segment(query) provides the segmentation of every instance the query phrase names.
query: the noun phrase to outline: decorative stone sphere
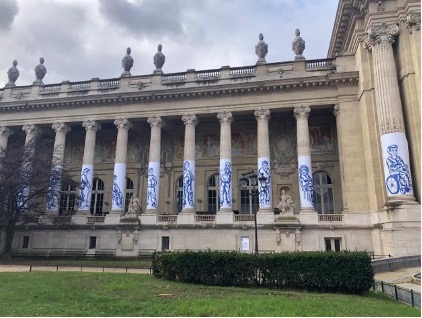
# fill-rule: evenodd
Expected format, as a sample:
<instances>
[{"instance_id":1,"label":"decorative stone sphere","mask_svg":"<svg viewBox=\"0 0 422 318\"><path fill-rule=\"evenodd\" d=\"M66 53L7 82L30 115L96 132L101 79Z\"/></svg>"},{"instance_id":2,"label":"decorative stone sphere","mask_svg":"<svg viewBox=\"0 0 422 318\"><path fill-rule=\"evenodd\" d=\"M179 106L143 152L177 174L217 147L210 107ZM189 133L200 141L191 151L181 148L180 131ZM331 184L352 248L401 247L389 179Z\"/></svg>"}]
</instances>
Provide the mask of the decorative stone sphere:
<instances>
[{"instance_id":1,"label":"decorative stone sphere","mask_svg":"<svg viewBox=\"0 0 422 318\"><path fill-rule=\"evenodd\" d=\"M296 28L295 33L296 37L295 38L292 42L292 49L296 55L295 59L303 59L304 57L302 56L303 52L305 49L305 42L300 35L300 30Z\"/></svg>"},{"instance_id":2,"label":"decorative stone sphere","mask_svg":"<svg viewBox=\"0 0 422 318\"><path fill-rule=\"evenodd\" d=\"M33 83L43 83L42 80L47 72L47 70L45 66L43 65L44 63L44 59L42 56L40 59L40 64L35 67L35 71L36 81Z\"/></svg>"},{"instance_id":3,"label":"decorative stone sphere","mask_svg":"<svg viewBox=\"0 0 422 318\"><path fill-rule=\"evenodd\" d=\"M127 54L123 57L122 62L122 66L124 70L123 74L121 75L129 75L130 77L130 71L133 65L134 61L132 57L130 56L131 50L131 49L129 46L127 49Z\"/></svg>"},{"instance_id":4,"label":"decorative stone sphere","mask_svg":"<svg viewBox=\"0 0 422 318\"><path fill-rule=\"evenodd\" d=\"M162 48L162 46L163 45L159 44L157 50L158 48L158 52L154 55L153 61L156 68L154 72L155 73L162 73L161 67L162 68L165 62L165 55L161 52Z\"/></svg>"},{"instance_id":5,"label":"decorative stone sphere","mask_svg":"<svg viewBox=\"0 0 422 318\"><path fill-rule=\"evenodd\" d=\"M18 63L15 59L13 62L13 66L9 68L8 73L7 71L9 82L5 85L8 86L15 86L15 83L19 76L19 72L17 68Z\"/></svg>"},{"instance_id":6,"label":"decorative stone sphere","mask_svg":"<svg viewBox=\"0 0 422 318\"><path fill-rule=\"evenodd\" d=\"M268 52L268 45L263 41L264 37L262 33L260 33L259 36L259 40L255 47L255 52L259 59L258 58L257 64L263 63L267 63L266 62L265 58Z\"/></svg>"}]
</instances>

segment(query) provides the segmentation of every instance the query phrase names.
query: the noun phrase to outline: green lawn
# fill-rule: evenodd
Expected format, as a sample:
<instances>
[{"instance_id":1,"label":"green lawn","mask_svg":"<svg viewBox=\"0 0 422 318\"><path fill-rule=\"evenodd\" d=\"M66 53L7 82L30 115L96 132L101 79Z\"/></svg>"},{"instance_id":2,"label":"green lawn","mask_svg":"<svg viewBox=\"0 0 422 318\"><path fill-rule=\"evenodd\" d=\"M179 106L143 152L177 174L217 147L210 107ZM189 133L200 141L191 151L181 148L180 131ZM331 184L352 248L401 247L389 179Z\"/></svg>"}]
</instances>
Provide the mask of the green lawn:
<instances>
[{"instance_id":1,"label":"green lawn","mask_svg":"<svg viewBox=\"0 0 422 318\"><path fill-rule=\"evenodd\" d=\"M268 289L252 289L229 287L213 287L176 283L154 278L150 275L66 272L27 272L23 273L0 273L0 316L350 316L421 316L420 310L397 302L383 295L372 293L364 296L272 290Z\"/></svg>"}]
</instances>

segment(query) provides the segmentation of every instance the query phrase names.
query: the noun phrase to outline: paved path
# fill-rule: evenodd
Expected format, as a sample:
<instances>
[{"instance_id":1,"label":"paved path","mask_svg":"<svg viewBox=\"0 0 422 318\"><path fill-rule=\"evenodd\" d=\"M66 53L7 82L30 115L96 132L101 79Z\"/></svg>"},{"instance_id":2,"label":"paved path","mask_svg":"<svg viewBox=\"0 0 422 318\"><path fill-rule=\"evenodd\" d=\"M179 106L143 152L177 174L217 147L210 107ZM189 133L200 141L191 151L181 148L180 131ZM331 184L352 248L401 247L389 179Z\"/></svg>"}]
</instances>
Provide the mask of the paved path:
<instances>
[{"instance_id":1,"label":"paved path","mask_svg":"<svg viewBox=\"0 0 422 318\"><path fill-rule=\"evenodd\" d=\"M392 272L388 272L378 273L374 276L375 280L378 280L397 285L408 289L412 289L415 291L421 292L421 285L412 282L411 277L421 272L421 267L415 267L413 268L409 268L397 270Z\"/></svg>"},{"instance_id":2,"label":"paved path","mask_svg":"<svg viewBox=\"0 0 422 318\"><path fill-rule=\"evenodd\" d=\"M32 267L29 265L0 265L0 272L25 272L34 271L32 272L41 271L53 271L66 272L70 271L85 272L96 272L119 273L125 273L146 274L150 274L150 269L121 268L86 267L82 267L60 266L39 266L33 265Z\"/></svg>"}]
</instances>

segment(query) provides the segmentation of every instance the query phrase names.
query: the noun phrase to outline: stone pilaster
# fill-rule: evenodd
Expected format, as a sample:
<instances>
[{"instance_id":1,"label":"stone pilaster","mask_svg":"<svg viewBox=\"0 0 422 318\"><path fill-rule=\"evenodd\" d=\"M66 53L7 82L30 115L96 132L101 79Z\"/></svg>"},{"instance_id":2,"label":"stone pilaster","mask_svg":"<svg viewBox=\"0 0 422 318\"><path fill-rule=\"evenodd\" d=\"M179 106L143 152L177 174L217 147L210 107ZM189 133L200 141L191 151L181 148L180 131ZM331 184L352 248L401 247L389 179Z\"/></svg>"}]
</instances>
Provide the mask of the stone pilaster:
<instances>
[{"instance_id":1,"label":"stone pilaster","mask_svg":"<svg viewBox=\"0 0 422 318\"><path fill-rule=\"evenodd\" d=\"M374 70L375 94L378 125L379 133L381 137L382 154L384 166L384 183L387 195L387 202L401 201L406 202L414 201L412 181L409 160L409 155L408 144L405 131L402 107L400 96L392 44L399 33L399 28L397 24L391 24L383 23L379 25L372 25L367 31L367 36L364 41L363 45L370 51L372 51L372 59Z\"/></svg>"},{"instance_id":2,"label":"stone pilaster","mask_svg":"<svg viewBox=\"0 0 422 318\"><path fill-rule=\"evenodd\" d=\"M315 212L313 201L313 187L312 170L310 146L309 133L308 120L309 114L311 110L309 106L301 105L294 108L294 116L297 122L297 140L298 162L299 194L300 192L300 212Z\"/></svg>"},{"instance_id":3,"label":"stone pilaster","mask_svg":"<svg viewBox=\"0 0 422 318\"><path fill-rule=\"evenodd\" d=\"M6 151L9 137L14 133L9 127L4 126L0 126L0 152L2 151Z\"/></svg>"},{"instance_id":4,"label":"stone pilaster","mask_svg":"<svg viewBox=\"0 0 422 318\"><path fill-rule=\"evenodd\" d=\"M217 214L230 214L225 222L217 222L220 223L233 223L232 200L232 171L231 148L231 124L233 120L232 113L227 111L222 111L216 115L220 122L220 173L219 177L220 183L220 194L219 192L220 208Z\"/></svg>"},{"instance_id":5,"label":"stone pilaster","mask_svg":"<svg viewBox=\"0 0 422 318\"><path fill-rule=\"evenodd\" d=\"M99 129L101 129L101 125L94 120L87 120L82 123L82 126L86 129L85 144L84 149L83 162L81 172L81 179L79 201L79 205L78 214L90 214L91 197L92 187L95 148L96 138L96 134Z\"/></svg>"},{"instance_id":6,"label":"stone pilaster","mask_svg":"<svg viewBox=\"0 0 422 318\"><path fill-rule=\"evenodd\" d=\"M147 193L147 203L146 214L153 214L157 213L158 209L159 201L159 192L160 170L161 144L161 129L163 125L162 118L157 116L153 116L148 118L147 122L151 125L151 134L149 156L148 174Z\"/></svg>"},{"instance_id":7,"label":"stone pilaster","mask_svg":"<svg viewBox=\"0 0 422 318\"><path fill-rule=\"evenodd\" d=\"M258 214L270 213L273 214L272 208L272 200L271 196L272 192L271 186L272 182L271 177L271 164L270 157L269 134L269 130L268 125L270 117L270 112L267 108L263 108L254 112L257 122L257 140L258 170L258 178L262 176L266 177L266 187L264 190L261 186L260 182L258 180L259 198L259 209Z\"/></svg>"},{"instance_id":8,"label":"stone pilaster","mask_svg":"<svg viewBox=\"0 0 422 318\"><path fill-rule=\"evenodd\" d=\"M181 117L185 125L184 155L183 172L183 204L182 213L194 213L195 209L195 127L198 123L196 115L192 114L187 114Z\"/></svg>"},{"instance_id":9,"label":"stone pilaster","mask_svg":"<svg viewBox=\"0 0 422 318\"><path fill-rule=\"evenodd\" d=\"M339 159L340 170L341 180L342 198L343 204L342 212L345 213L349 212L348 203L347 188L344 169L343 160L343 149L342 151L343 142L341 128L341 114L340 107L339 105L335 105L333 111L333 113L336 117L336 124L338 141Z\"/></svg>"},{"instance_id":10,"label":"stone pilaster","mask_svg":"<svg viewBox=\"0 0 422 318\"><path fill-rule=\"evenodd\" d=\"M60 187L61 185L60 180L60 176L62 168L64 158L65 146L66 134L71 130L70 125L62 122L55 122L52 126L56 133L55 138L53 153L52 164L52 171L50 181L50 185L48 197L47 202L47 211L51 213L58 214L59 210L59 205Z\"/></svg>"},{"instance_id":11,"label":"stone pilaster","mask_svg":"<svg viewBox=\"0 0 422 318\"><path fill-rule=\"evenodd\" d=\"M110 214L117 213L115 214L120 214L124 211L124 206L126 182L126 169L127 153L128 135L128 131L131 127L131 123L126 118L120 117L113 122L118 130L116 144L116 152L115 159L113 180L112 195L112 209Z\"/></svg>"}]
</instances>

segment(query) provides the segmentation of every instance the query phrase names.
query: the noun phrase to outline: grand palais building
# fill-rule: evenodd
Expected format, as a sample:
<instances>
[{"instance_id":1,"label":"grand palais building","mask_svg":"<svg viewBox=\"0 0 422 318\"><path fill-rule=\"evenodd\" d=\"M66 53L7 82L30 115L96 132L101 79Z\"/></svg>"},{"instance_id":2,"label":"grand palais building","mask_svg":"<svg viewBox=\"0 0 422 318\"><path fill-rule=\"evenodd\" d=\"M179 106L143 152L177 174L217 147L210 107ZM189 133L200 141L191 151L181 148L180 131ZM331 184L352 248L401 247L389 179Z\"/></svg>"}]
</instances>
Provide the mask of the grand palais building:
<instances>
[{"instance_id":1,"label":"grand palais building","mask_svg":"<svg viewBox=\"0 0 422 318\"><path fill-rule=\"evenodd\" d=\"M46 213L66 223L66 227L49 224L22 224L16 229L12 253L31 255L107 255L134 257L162 250L216 250L254 252L257 232L260 253L288 251L363 250L379 255L420 255L421 183L421 84L420 0L339 0L327 56L317 60L306 60L305 44L298 29L292 43L292 57L290 61L266 63L267 45L261 36L256 46L257 61L255 65L169 73L162 72L164 60L160 47L154 59L156 68L152 74L136 75L130 73L132 60L129 49L122 61L123 72L119 78L43 84L43 59L37 68L35 83L20 87L15 64L8 71L9 82L0 91L0 147L7 150L9 144L51 138L63 166L72 169L74 182L62 184L59 199L46 203Z\"/></svg>"}]
</instances>

